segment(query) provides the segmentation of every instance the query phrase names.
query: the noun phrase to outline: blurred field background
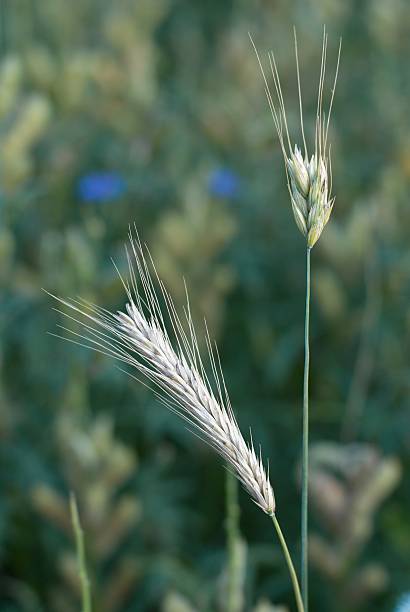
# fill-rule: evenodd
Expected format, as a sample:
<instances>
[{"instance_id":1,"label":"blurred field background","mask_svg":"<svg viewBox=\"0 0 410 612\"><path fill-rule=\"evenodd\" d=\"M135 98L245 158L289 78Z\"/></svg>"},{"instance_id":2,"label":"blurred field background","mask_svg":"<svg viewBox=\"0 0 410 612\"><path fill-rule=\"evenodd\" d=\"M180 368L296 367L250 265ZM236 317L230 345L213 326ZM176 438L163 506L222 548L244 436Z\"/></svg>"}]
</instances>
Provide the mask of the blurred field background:
<instances>
[{"instance_id":1,"label":"blurred field background","mask_svg":"<svg viewBox=\"0 0 410 612\"><path fill-rule=\"evenodd\" d=\"M219 345L228 387L243 432L250 430L268 458L280 518L296 560L299 538L299 467L303 354L304 242L294 223L285 184L282 158L266 103L261 78L247 34L250 30L260 50L275 49L291 124L298 140L298 112L292 26L297 25L307 126L313 126L323 23L329 30L329 71L333 71L339 36L343 37L342 60L331 133L336 204L331 220L313 253L311 409L311 607L315 612L390 611L410 588L410 250L410 138L409 105L410 4L405 0L309 0L297 2L258 0L124 0L120 1L2 0L0 4L0 277L1 290L0 487L0 608L2 612L76 611L80 609L74 545L68 513L69 490L75 491L85 532L96 612L224 612L225 586L224 469L214 455L148 393L106 358L48 335L61 320L41 287L63 296L82 296L105 307L120 308L125 297L110 258L125 272L124 246L129 224L135 222L178 306L183 307L185 276L199 327L204 316ZM243 611L293 610L289 579L268 519L241 492Z\"/></svg>"}]
</instances>

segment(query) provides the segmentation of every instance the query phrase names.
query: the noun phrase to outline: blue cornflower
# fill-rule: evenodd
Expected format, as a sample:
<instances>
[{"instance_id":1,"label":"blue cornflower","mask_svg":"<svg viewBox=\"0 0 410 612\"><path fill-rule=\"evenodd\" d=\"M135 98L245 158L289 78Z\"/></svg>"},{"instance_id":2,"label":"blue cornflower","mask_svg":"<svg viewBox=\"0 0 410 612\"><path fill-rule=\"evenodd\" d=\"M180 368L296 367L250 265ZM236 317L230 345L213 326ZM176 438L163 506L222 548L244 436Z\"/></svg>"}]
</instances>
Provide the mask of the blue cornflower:
<instances>
[{"instance_id":1,"label":"blue cornflower","mask_svg":"<svg viewBox=\"0 0 410 612\"><path fill-rule=\"evenodd\" d=\"M410 592L406 592L400 596L394 609L394 612L410 612Z\"/></svg>"},{"instance_id":2,"label":"blue cornflower","mask_svg":"<svg viewBox=\"0 0 410 612\"><path fill-rule=\"evenodd\" d=\"M92 172L81 177L78 183L78 195L81 201L88 203L94 202L101 203L119 198L126 191L126 183L122 176L114 172Z\"/></svg>"},{"instance_id":3,"label":"blue cornflower","mask_svg":"<svg viewBox=\"0 0 410 612\"><path fill-rule=\"evenodd\" d=\"M208 188L211 194L211 195L222 198L235 198L239 192L240 184L240 179L238 175L228 168L221 167L212 172L209 178Z\"/></svg>"}]
</instances>

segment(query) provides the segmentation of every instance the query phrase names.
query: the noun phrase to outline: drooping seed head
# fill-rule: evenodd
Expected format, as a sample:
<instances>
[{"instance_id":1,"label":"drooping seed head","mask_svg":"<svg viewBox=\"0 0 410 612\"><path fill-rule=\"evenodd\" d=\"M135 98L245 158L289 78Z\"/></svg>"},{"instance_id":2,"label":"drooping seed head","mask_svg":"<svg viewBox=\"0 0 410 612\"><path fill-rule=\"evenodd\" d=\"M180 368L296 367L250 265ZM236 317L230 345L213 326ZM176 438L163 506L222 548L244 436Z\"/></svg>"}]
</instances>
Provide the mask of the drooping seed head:
<instances>
[{"instance_id":1,"label":"drooping seed head","mask_svg":"<svg viewBox=\"0 0 410 612\"><path fill-rule=\"evenodd\" d=\"M114 313L80 300L56 299L70 310L61 313L81 326L81 333L62 327L71 335L71 341L105 354L134 368L152 385L157 396L166 406L179 415L223 458L255 502L266 513L270 515L275 511L274 494L260 455L255 452L253 444L245 441L237 423L226 389L218 355L212 345L207 333L206 337L211 371L208 375L204 367L188 304L185 314L185 326L181 321L170 296L154 270L154 276L150 272L141 243L130 232L131 255L127 252L129 267L129 281L123 283L127 298L126 310Z\"/></svg>"},{"instance_id":2,"label":"drooping seed head","mask_svg":"<svg viewBox=\"0 0 410 612\"><path fill-rule=\"evenodd\" d=\"M309 159L304 128L296 31L295 35L295 48L301 131L304 150L304 154L296 143L292 148L279 75L274 55L271 51L268 56L277 102L275 103L258 53L251 37L251 41L255 50L264 81L266 94L284 158L289 192L291 200L292 209L297 226L306 239L308 248L312 248L319 238L330 217L335 198L331 196L331 188L332 184L330 150L328 142L328 129L338 72L341 46L339 44L339 50L335 75L327 118L323 110L323 93L326 65L327 43L327 35L324 29L321 66L318 92L316 125L315 130L315 150Z\"/></svg>"}]
</instances>

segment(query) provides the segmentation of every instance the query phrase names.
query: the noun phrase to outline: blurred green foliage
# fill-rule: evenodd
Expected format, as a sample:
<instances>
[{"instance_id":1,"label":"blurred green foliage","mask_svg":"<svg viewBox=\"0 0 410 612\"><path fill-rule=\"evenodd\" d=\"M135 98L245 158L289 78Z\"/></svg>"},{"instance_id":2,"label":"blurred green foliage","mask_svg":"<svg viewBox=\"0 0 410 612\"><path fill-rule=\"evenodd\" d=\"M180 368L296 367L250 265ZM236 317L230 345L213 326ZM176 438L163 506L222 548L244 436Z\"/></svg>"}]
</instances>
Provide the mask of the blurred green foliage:
<instances>
[{"instance_id":1,"label":"blurred green foliage","mask_svg":"<svg viewBox=\"0 0 410 612\"><path fill-rule=\"evenodd\" d=\"M73 567L73 540L68 521L68 492L75 491L85 528L96 608L113 612L223 610L224 534L224 471L214 456L147 392L122 373L108 359L50 337L61 319L41 287L64 296L80 295L106 307L121 307L124 293L110 258L125 272L124 244L130 223L135 222L180 308L185 298L182 276L187 279L193 311L200 325L204 315L218 340L226 379L242 429L250 428L270 463L279 516L296 555L299 535L298 463L300 446L303 345L304 244L292 221L279 149L247 32L251 30L259 49L276 51L292 128L299 126L291 24L298 30L306 123L313 126L323 22L329 27L330 61L336 57L338 37L343 36L342 62L331 133L336 206L331 220L313 254L311 415L314 468L312 492L312 610L391 610L400 593L410 589L410 430L409 426L410 300L409 210L410 156L409 100L410 6L406 0L224 1L154 0L0 1L0 285L1 289L0 402L0 607L3 612L78 611L78 584ZM293 606L289 581L268 521L242 496L241 530L246 542L245 610L274 611L272 603Z\"/></svg>"}]
</instances>

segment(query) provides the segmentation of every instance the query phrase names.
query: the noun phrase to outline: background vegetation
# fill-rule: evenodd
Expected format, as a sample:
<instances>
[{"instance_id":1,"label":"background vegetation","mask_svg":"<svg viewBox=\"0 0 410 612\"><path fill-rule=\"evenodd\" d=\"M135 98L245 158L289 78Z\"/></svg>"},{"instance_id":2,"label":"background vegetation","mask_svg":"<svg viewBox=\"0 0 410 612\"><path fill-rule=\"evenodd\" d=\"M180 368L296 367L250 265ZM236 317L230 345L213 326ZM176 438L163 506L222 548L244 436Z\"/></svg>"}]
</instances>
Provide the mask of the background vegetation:
<instances>
[{"instance_id":1,"label":"background vegetation","mask_svg":"<svg viewBox=\"0 0 410 612\"><path fill-rule=\"evenodd\" d=\"M407 0L306 0L299 2L256 0L125 0L119 1L1 0L0 125L0 276L1 290L0 401L0 609L5 612L71 611L79 608L74 549L68 513L69 490L76 494L85 531L96 612L223 610L226 555L224 525L224 471L211 451L189 434L180 422L105 358L47 335L61 320L42 287L64 296L80 295L107 307L121 307L124 296L110 258L125 270L124 246L129 224L135 221L177 303L184 303L183 276L187 279L193 308L200 325L204 314L219 345L231 398L244 432L252 425L253 436L268 458L280 518L296 555L299 538L298 464L300 451L303 344L304 242L294 225L284 181L282 161L247 32L251 30L260 50L275 49L293 127L297 127L296 79L291 26L297 24L307 123L313 125L323 23L329 28L329 67L336 56L339 35L344 41L332 133L335 211L313 255L311 408L312 454L311 585L312 611L393 610L400 595L410 589L410 438L409 417L410 309L409 199L410 159L409 99L410 9ZM293 606L289 580L269 524L243 494L241 512L244 610L270 611Z\"/></svg>"}]
</instances>

